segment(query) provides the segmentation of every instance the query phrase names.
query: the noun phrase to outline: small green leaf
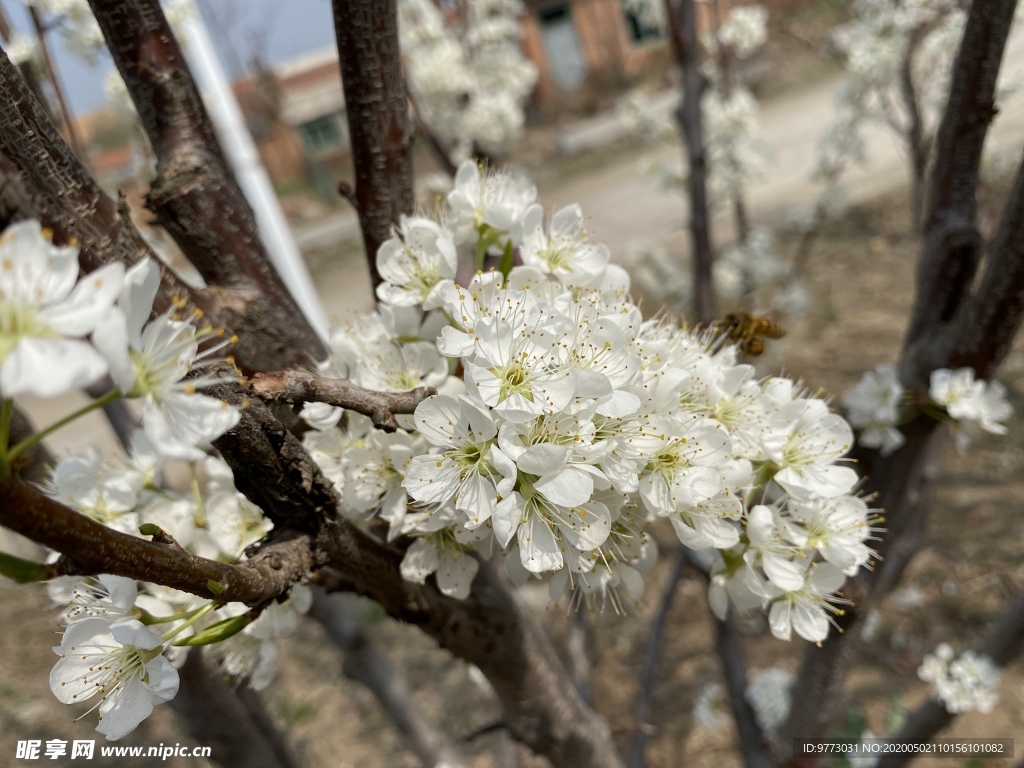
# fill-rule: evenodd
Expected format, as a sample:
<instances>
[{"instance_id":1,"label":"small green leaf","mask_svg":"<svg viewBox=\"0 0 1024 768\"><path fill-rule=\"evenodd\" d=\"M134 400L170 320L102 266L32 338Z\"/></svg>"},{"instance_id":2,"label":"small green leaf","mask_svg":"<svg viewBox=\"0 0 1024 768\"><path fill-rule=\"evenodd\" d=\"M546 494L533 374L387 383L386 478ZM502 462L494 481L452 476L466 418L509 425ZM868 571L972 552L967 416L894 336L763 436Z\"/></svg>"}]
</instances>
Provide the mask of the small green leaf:
<instances>
[{"instance_id":1,"label":"small green leaf","mask_svg":"<svg viewBox=\"0 0 1024 768\"><path fill-rule=\"evenodd\" d=\"M240 631L255 619L251 611L241 615L225 619L210 626L192 636L172 644L176 646L200 646L220 642L232 636Z\"/></svg>"},{"instance_id":2,"label":"small green leaf","mask_svg":"<svg viewBox=\"0 0 1024 768\"><path fill-rule=\"evenodd\" d=\"M163 533L160 527L151 523L146 523L139 526L140 533L145 536L155 536Z\"/></svg>"},{"instance_id":3,"label":"small green leaf","mask_svg":"<svg viewBox=\"0 0 1024 768\"><path fill-rule=\"evenodd\" d=\"M4 553L0 553L0 574L18 583L24 584L45 581L53 577L52 569L43 564L26 560Z\"/></svg>"},{"instance_id":4,"label":"small green leaf","mask_svg":"<svg viewBox=\"0 0 1024 768\"><path fill-rule=\"evenodd\" d=\"M207 587L213 594L217 595L221 594L224 590L224 585L217 581L211 579L207 581Z\"/></svg>"}]
</instances>

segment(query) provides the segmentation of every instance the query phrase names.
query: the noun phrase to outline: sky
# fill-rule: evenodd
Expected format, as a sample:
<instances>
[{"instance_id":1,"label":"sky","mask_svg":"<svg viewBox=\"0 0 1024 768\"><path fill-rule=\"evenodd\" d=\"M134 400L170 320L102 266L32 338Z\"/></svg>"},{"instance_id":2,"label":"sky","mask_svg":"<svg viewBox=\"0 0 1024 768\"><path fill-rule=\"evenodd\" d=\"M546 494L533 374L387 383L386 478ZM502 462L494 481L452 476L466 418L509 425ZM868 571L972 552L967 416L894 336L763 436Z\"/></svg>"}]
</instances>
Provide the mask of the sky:
<instances>
[{"instance_id":1,"label":"sky","mask_svg":"<svg viewBox=\"0 0 1024 768\"><path fill-rule=\"evenodd\" d=\"M254 48L262 51L267 63L275 65L301 54L334 45L334 35L330 0L196 0L225 71L232 80L249 70ZM103 86L104 74L114 66L106 53L97 67L91 67L80 58L64 49L61 34L50 34L57 67L73 113L82 114L102 105L105 100ZM13 25L22 32L30 32L27 10L20 3L9 0L0 0Z\"/></svg>"}]
</instances>

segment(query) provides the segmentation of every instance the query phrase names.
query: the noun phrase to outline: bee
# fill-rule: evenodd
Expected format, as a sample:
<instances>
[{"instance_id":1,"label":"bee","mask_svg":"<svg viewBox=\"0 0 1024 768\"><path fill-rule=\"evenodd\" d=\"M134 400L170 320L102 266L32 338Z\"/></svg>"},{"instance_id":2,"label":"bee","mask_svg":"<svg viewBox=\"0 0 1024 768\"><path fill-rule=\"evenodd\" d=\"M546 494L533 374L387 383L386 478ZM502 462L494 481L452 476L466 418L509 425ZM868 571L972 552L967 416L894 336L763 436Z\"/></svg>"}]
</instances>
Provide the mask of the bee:
<instances>
[{"instance_id":1,"label":"bee","mask_svg":"<svg viewBox=\"0 0 1024 768\"><path fill-rule=\"evenodd\" d=\"M759 356L765 351L765 339L778 339L784 337L786 332L779 324L767 317L753 315L744 312L728 314L724 319L716 323L722 334L732 343L738 346L743 354L749 356Z\"/></svg>"}]
</instances>

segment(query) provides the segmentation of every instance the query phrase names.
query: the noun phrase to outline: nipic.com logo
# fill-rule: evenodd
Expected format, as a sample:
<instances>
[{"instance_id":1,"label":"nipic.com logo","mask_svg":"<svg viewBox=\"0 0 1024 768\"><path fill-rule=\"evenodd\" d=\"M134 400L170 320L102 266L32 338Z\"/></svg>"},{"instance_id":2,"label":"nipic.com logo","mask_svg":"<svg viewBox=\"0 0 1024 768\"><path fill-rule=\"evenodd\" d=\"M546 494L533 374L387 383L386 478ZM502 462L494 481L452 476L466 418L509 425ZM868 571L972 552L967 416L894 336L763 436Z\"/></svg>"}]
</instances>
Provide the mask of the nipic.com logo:
<instances>
[{"instance_id":1,"label":"nipic.com logo","mask_svg":"<svg viewBox=\"0 0 1024 768\"><path fill-rule=\"evenodd\" d=\"M96 754L95 740L75 740L71 741L59 739L37 740L19 740L16 747L15 760L30 760L67 758L73 760L92 760ZM211 747L198 746L194 747L180 744L168 745L161 743L155 746L101 746L98 751L101 757L127 757L132 758L147 757L165 760L171 757L200 758L210 758L212 753Z\"/></svg>"}]
</instances>

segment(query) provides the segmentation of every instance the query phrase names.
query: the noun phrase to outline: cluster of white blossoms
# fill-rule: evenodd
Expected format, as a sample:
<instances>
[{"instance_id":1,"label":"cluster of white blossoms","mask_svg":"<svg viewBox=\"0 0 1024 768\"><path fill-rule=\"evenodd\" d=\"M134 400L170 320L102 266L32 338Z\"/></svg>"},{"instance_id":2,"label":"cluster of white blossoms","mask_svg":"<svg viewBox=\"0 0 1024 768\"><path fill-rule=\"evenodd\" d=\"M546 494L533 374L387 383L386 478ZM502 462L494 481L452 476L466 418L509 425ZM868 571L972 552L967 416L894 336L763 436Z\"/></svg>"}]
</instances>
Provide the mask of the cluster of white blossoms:
<instances>
[{"instance_id":1,"label":"cluster of white blossoms","mask_svg":"<svg viewBox=\"0 0 1024 768\"><path fill-rule=\"evenodd\" d=\"M54 245L35 219L10 225L0 236L0 391L6 399L21 396L55 397L91 385L109 373L116 387L86 407L91 410L121 397L140 400L145 430L153 445L165 456L193 459L202 458L204 446L238 422L238 412L219 400L196 391L212 380L190 373L209 361L229 340L213 343L200 352L200 344L215 340L217 332L208 325L198 329L192 323L180 318L178 306L149 320L160 277L159 268L147 258L126 271L121 264L110 264L79 278L78 247ZM0 445L1 457L10 458L6 452L20 453L18 446Z\"/></svg>"},{"instance_id":2,"label":"cluster of white blossoms","mask_svg":"<svg viewBox=\"0 0 1024 768\"><path fill-rule=\"evenodd\" d=\"M286 600L265 606L258 614L238 602L219 605L167 587L109 575L95 577L60 577L47 584L51 599L61 608L60 621L65 627L62 642L53 650L61 657L50 674L50 687L61 702L75 705L96 696L99 716L97 731L111 740L121 739L149 715L155 705L173 699L178 687L178 669L193 645L207 645L221 669L261 690L271 683L278 655L277 641L294 631L298 614L308 611L312 592L305 586L294 584ZM130 534L155 533L154 526L172 536L179 545L202 557L228 563L243 560L248 547L264 537L273 524L235 488L231 471L221 459L210 456L190 465L192 485L185 493L175 489L163 479L164 461L144 432L138 431L127 455L104 463L95 451L58 462L46 491L57 500L114 529Z\"/></svg>"},{"instance_id":3,"label":"cluster of white blossoms","mask_svg":"<svg viewBox=\"0 0 1024 768\"><path fill-rule=\"evenodd\" d=\"M684 546L717 552L710 592L714 609L766 607L775 636L823 640L840 601L834 594L846 576L869 561L874 512L853 491L858 476L840 460L852 444L853 432L843 419L787 378L759 378L713 335L682 328L663 318L645 320L628 295L629 277L610 262L608 249L590 239L577 205L545 216L531 188L469 162L462 165L446 206L429 217L406 217L377 254L379 311L347 322L332 337L333 354L324 369L374 388L401 392L425 385L439 388L395 434L378 434L351 413L341 429L340 413L317 407L303 411L315 429L304 439L342 495L342 513L358 520L380 513L393 535L414 538L403 563L405 577L419 582L434 572L441 591L461 598L468 594L479 563L472 554L501 557L516 583L550 575L550 595L620 608L624 596L638 597L657 553L645 528L667 518Z\"/></svg>"},{"instance_id":4,"label":"cluster of white blossoms","mask_svg":"<svg viewBox=\"0 0 1024 768\"><path fill-rule=\"evenodd\" d=\"M902 134L910 130L911 116L901 88L905 58L910 55L910 70L924 137L933 135L948 89L948 73L961 39L966 16L963 6L955 0L918 0L895 3L888 0L856 0L852 4L853 20L836 30L835 41L846 57L846 80L837 97L837 119L820 140L816 179L833 184L851 162L864 162L861 132L866 121L879 122Z\"/></svg>"},{"instance_id":5,"label":"cluster of white blossoms","mask_svg":"<svg viewBox=\"0 0 1024 768\"><path fill-rule=\"evenodd\" d=\"M926 403L905 392L893 365L883 364L864 374L856 386L846 393L843 399L849 422L859 431L858 440L864 446L880 450L883 455L888 455L903 445L905 439L898 427L922 411L954 423L956 448L961 453L983 432L1002 435L1008 431L1004 422L1014 413L1006 397L1005 389L999 382L988 382L976 379L973 369L939 369L932 372Z\"/></svg>"},{"instance_id":6,"label":"cluster of white blossoms","mask_svg":"<svg viewBox=\"0 0 1024 768\"><path fill-rule=\"evenodd\" d=\"M277 640L293 632L299 615L310 608L310 588L295 584L287 601L269 604L257 617L248 607L235 603L219 606L179 591L118 576L102 575L95 577L60 577L47 584L52 601L61 608L60 620L64 628L60 644L52 649L60 657L50 673L50 688L59 701L68 705L96 701L79 719L98 710L97 731L111 741L122 739L148 717L156 705L172 700L179 689L179 669L189 652L201 652L196 646L208 645L224 671L245 679L258 690L270 684L277 658Z\"/></svg>"},{"instance_id":7,"label":"cluster of white blossoms","mask_svg":"<svg viewBox=\"0 0 1024 768\"><path fill-rule=\"evenodd\" d=\"M795 683L795 677L790 671L774 667L754 673L744 694L753 709L759 725L767 732L774 732L784 723L789 714L792 701L792 689Z\"/></svg>"},{"instance_id":8,"label":"cluster of white blossoms","mask_svg":"<svg viewBox=\"0 0 1024 768\"><path fill-rule=\"evenodd\" d=\"M522 53L520 17L523 4L517 0L483 0L462 5L458 14L447 13L431 0L402 0L398 3L400 40L409 88L421 118L457 161L478 152L501 158L510 152L521 134L524 122L524 105L537 79L536 68Z\"/></svg>"},{"instance_id":9,"label":"cluster of white blossoms","mask_svg":"<svg viewBox=\"0 0 1024 768\"><path fill-rule=\"evenodd\" d=\"M10 225L0 237L0 475L7 476L15 460L30 447L65 424L121 397L137 402L143 428L134 433L128 454L105 462L96 449L58 461L44 490L54 499L111 528L135 536L165 531L184 547L203 557L228 562L243 560L247 548L267 534L271 522L234 487L231 471L222 460L207 455L210 442L238 423L238 410L197 390L215 380L205 369L229 341L207 325L197 328L198 314L183 320L179 304L151 318L161 273L148 258L127 269L116 263L80 276L77 246L57 246L34 219ZM63 639L55 650L61 657L50 676L52 690L63 703L78 703L98 695L99 732L114 740L133 730L158 704L175 696L178 678L175 666L185 654L179 643L223 641L217 647L225 669L265 685L273 671L274 641L296 624L290 613L308 606L308 589L295 586L288 601L265 607L258 617L243 605L220 606L152 584L105 575L97 578L62 578L50 583L51 596L62 605ZM21 396L56 397L89 386L109 374L114 388L86 406L14 444L7 444L13 399ZM181 493L163 480L163 468L169 458L190 462L192 486Z\"/></svg>"},{"instance_id":10,"label":"cluster of white blossoms","mask_svg":"<svg viewBox=\"0 0 1024 768\"><path fill-rule=\"evenodd\" d=\"M927 655L918 671L920 679L934 686L934 694L950 713L957 714L972 711L978 711L986 714L992 711L998 702L998 688L1001 674L999 669L990 658L967 650L956 659L952 648L944 642L938 646L933 654Z\"/></svg>"}]
</instances>

